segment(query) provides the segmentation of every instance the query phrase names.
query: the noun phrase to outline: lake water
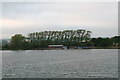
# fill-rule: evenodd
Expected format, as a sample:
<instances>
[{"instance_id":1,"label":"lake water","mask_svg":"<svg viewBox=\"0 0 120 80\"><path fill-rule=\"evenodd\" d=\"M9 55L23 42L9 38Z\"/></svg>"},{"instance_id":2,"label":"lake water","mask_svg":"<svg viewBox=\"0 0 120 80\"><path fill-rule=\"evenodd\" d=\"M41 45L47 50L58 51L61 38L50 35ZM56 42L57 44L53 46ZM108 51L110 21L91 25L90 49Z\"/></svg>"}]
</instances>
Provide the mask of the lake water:
<instances>
[{"instance_id":1,"label":"lake water","mask_svg":"<svg viewBox=\"0 0 120 80\"><path fill-rule=\"evenodd\" d=\"M118 76L118 49L82 49L80 50L35 50L17 51L3 51L2 54L2 77L5 78L105 78L117 78Z\"/></svg>"}]
</instances>

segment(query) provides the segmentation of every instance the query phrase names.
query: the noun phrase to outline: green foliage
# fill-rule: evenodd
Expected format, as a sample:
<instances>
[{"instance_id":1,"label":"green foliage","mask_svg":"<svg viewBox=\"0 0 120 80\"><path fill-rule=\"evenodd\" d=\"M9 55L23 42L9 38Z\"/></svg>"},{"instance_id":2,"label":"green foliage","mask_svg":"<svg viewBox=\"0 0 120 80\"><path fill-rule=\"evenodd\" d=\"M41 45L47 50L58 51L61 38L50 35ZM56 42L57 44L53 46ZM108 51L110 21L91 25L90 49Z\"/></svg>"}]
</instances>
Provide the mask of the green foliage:
<instances>
[{"instance_id":1,"label":"green foliage","mask_svg":"<svg viewBox=\"0 0 120 80\"><path fill-rule=\"evenodd\" d=\"M120 46L120 36L114 36L116 37L108 38L102 38L100 37L96 38L92 38L92 40L93 46L102 47L107 47L114 46L112 47L116 46Z\"/></svg>"},{"instance_id":2,"label":"green foliage","mask_svg":"<svg viewBox=\"0 0 120 80\"><path fill-rule=\"evenodd\" d=\"M120 36L115 36L111 38L111 40L114 46L120 46Z\"/></svg>"},{"instance_id":3,"label":"green foliage","mask_svg":"<svg viewBox=\"0 0 120 80\"><path fill-rule=\"evenodd\" d=\"M80 30L73 30L57 31L49 31L39 32L31 33L26 37L20 34L15 34L15 35L11 37L11 40L9 44L6 44L2 46L2 49L6 49L19 50L32 49L47 48L49 44L50 45L57 45L72 46L88 47L91 46L100 47L104 47L119 46L120 46L120 36L116 36L111 38L102 38L100 37L96 38L92 38L91 40L91 31L89 31L78 29ZM4 43L7 43L5 40Z\"/></svg>"},{"instance_id":4,"label":"green foliage","mask_svg":"<svg viewBox=\"0 0 120 80\"><path fill-rule=\"evenodd\" d=\"M3 45L2 47L3 51L4 49L7 50L5 49L19 50L32 49L47 48L49 44L50 45L57 45L72 46L88 47L90 46L101 47L110 47L114 46L112 47L120 46L120 36L116 36L111 38L102 38L100 37L96 38L92 38L91 40L90 35L91 32L83 30L79 30L75 31L71 30L66 30L64 31L47 31L41 32L31 33L27 36L29 37L22 36L21 34L17 34L12 37L10 43L8 44ZM3 42L6 43L6 41Z\"/></svg>"},{"instance_id":5,"label":"green foliage","mask_svg":"<svg viewBox=\"0 0 120 80\"><path fill-rule=\"evenodd\" d=\"M10 44L10 49L18 50L23 49L25 49L27 46L27 42L25 41L25 37L20 34L15 34L17 35L12 36Z\"/></svg>"},{"instance_id":6,"label":"green foliage","mask_svg":"<svg viewBox=\"0 0 120 80\"><path fill-rule=\"evenodd\" d=\"M88 31L81 29L77 30L72 30L58 31L47 31L41 32L29 33L28 35L28 39L32 45L33 48L37 48L46 47L51 44L55 45L60 44L66 46L80 46L80 43L84 42L83 41L88 42L90 42L91 36L90 37L91 31ZM86 43L82 43L84 44Z\"/></svg>"}]
</instances>

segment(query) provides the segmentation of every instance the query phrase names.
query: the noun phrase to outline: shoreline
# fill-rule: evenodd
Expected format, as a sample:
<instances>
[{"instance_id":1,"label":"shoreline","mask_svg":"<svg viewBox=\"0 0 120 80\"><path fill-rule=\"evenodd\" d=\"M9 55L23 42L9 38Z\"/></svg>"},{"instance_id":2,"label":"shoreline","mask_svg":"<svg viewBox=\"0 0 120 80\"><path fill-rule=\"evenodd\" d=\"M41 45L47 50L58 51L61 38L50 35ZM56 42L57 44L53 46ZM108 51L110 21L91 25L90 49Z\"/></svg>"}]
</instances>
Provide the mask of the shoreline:
<instances>
[{"instance_id":1,"label":"shoreline","mask_svg":"<svg viewBox=\"0 0 120 80\"><path fill-rule=\"evenodd\" d=\"M18 49L21 50L76 50L89 49L120 49L120 47L92 47L88 48L71 48L67 49L61 48L45 48L33 49ZM1 49L1 51L9 50L13 50L11 49ZM18 50L14 50L12 51L16 51Z\"/></svg>"}]
</instances>

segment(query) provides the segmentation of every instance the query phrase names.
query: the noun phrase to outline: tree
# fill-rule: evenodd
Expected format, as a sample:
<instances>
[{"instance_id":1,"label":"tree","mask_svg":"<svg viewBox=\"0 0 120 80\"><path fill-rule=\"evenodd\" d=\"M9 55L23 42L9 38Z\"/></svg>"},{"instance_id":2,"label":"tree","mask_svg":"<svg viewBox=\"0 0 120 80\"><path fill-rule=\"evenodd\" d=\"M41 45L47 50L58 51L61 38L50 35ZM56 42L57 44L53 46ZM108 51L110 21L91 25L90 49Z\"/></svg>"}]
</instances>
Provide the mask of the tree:
<instances>
[{"instance_id":1,"label":"tree","mask_svg":"<svg viewBox=\"0 0 120 80\"><path fill-rule=\"evenodd\" d=\"M112 43L111 38L103 38L100 37L96 38L92 38L92 40L93 46L100 47L107 47L112 46Z\"/></svg>"},{"instance_id":2,"label":"tree","mask_svg":"<svg viewBox=\"0 0 120 80\"><path fill-rule=\"evenodd\" d=\"M26 49L26 45L27 47L26 43L28 42L25 41L25 37L20 34L15 34L17 35L12 36L10 44L10 48L15 50Z\"/></svg>"},{"instance_id":3,"label":"tree","mask_svg":"<svg viewBox=\"0 0 120 80\"><path fill-rule=\"evenodd\" d=\"M46 47L50 44L59 44L67 46L79 46L84 43L85 44L90 42L91 36L91 31L87 31L83 29L80 29L76 30L71 30L57 31L46 31L40 32L30 33L28 34L28 38L30 42L30 44L31 44L33 48Z\"/></svg>"}]
</instances>

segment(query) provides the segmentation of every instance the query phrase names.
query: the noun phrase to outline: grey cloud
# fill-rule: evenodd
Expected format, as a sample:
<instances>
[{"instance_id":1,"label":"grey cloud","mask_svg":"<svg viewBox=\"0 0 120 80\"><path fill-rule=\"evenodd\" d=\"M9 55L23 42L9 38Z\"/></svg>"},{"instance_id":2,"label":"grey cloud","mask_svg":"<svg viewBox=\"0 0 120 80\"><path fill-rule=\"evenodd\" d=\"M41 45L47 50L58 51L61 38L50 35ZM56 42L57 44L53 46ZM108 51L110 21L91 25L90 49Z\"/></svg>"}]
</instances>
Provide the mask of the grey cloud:
<instances>
[{"instance_id":1,"label":"grey cloud","mask_svg":"<svg viewBox=\"0 0 120 80\"><path fill-rule=\"evenodd\" d=\"M61 3L63 2L53 3L46 2L44 3L41 2L37 3L33 2L13 3L6 3L6 2L2 4L2 8L3 18L12 19L21 19L30 20L34 22L38 22L39 24L36 26L30 27L29 29L29 26L17 27L16 25L16 28L3 28L3 34L14 34L18 32L20 32L24 34L26 34L30 32L32 32L44 30L57 30L74 29L83 28L92 30L93 34L93 36L110 36L117 35L117 17L118 19L117 13L118 15L117 7L117 3L108 3L110 2L97 3L93 2L89 3ZM45 25L49 25L50 26L45 26ZM73 26L73 25L77 25L78 26ZM65 25L67 26L62 26ZM59 25L61 26L58 26Z\"/></svg>"}]
</instances>

